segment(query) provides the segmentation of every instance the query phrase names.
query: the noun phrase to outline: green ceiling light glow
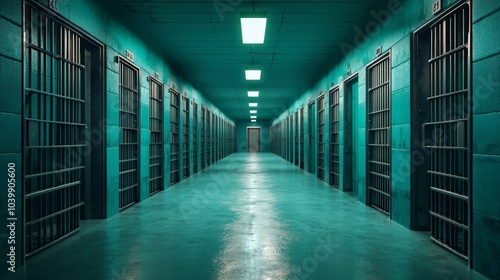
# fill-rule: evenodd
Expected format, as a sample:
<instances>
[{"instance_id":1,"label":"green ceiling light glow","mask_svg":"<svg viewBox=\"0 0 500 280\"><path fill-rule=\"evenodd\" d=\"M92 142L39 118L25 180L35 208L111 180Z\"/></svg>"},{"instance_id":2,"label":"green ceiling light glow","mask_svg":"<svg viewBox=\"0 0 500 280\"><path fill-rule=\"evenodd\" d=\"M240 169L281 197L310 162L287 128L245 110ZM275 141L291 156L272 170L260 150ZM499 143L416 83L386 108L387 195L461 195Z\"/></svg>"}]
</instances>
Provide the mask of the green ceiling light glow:
<instances>
[{"instance_id":1,"label":"green ceiling light glow","mask_svg":"<svg viewBox=\"0 0 500 280\"><path fill-rule=\"evenodd\" d=\"M261 70L245 70L246 81L247 80L260 80L261 78Z\"/></svg>"},{"instance_id":2,"label":"green ceiling light glow","mask_svg":"<svg viewBox=\"0 0 500 280\"><path fill-rule=\"evenodd\" d=\"M257 110L250 110L250 114L257 114Z\"/></svg>"},{"instance_id":3,"label":"green ceiling light glow","mask_svg":"<svg viewBox=\"0 0 500 280\"><path fill-rule=\"evenodd\" d=\"M251 120L251 122L256 123L254 122L258 122L255 120Z\"/></svg>"},{"instance_id":4,"label":"green ceiling light glow","mask_svg":"<svg viewBox=\"0 0 500 280\"><path fill-rule=\"evenodd\" d=\"M259 91L248 91L248 97L259 97Z\"/></svg>"},{"instance_id":5,"label":"green ceiling light glow","mask_svg":"<svg viewBox=\"0 0 500 280\"><path fill-rule=\"evenodd\" d=\"M257 116L251 116L251 119L257 119Z\"/></svg>"},{"instance_id":6,"label":"green ceiling light glow","mask_svg":"<svg viewBox=\"0 0 500 280\"><path fill-rule=\"evenodd\" d=\"M258 107L258 103L249 103L249 107Z\"/></svg>"},{"instance_id":7,"label":"green ceiling light glow","mask_svg":"<svg viewBox=\"0 0 500 280\"><path fill-rule=\"evenodd\" d=\"M261 13L241 13L241 24L242 32L243 44L262 44L264 43L267 20L267 16L266 13L259 12Z\"/></svg>"}]
</instances>

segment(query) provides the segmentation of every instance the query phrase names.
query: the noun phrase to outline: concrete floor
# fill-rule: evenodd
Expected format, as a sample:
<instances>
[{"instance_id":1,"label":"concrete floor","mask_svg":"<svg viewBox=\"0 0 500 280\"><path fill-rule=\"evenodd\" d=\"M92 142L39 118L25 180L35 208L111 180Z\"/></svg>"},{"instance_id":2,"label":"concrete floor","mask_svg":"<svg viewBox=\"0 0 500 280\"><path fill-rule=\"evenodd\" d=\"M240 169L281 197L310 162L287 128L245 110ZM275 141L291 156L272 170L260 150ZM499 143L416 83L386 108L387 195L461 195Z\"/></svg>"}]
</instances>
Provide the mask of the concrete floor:
<instances>
[{"instance_id":1,"label":"concrete floor","mask_svg":"<svg viewBox=\"0 0 500 280\"><path fill-rule=\"evenodd\" d=\"M411 231L391 221L384 215L362 204L349 194L342 193L273 154L235 154L157 195L107 220L84 222L84 227L78 234L28 260L27 266L19 268L12 279L83 279L87 280L156 279L232 279L401 279L486 279L479 274L469 269L466 264L430 241L428 234Z\"/></svg>"}]
</instances>

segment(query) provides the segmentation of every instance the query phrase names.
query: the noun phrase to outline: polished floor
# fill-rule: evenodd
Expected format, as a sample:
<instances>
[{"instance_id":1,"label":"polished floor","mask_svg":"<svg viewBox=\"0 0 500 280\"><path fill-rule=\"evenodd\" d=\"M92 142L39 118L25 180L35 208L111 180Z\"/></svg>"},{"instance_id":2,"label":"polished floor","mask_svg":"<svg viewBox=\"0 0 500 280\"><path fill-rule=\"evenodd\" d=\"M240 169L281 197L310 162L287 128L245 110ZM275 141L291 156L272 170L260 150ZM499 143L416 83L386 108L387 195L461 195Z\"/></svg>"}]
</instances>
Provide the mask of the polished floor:
<instances>
[{"instance_id":1,"label":"polished floor","mask_svg":"<svg viewBox=\"0 0 500 280\"><path fill-rule=\"evenodd\" d=\"M432 243L427 234L411 231L391 221L387 217L357 201L353 196L340 192L278 157L271 154L234 154L200 173L107 220L85 222L82 230L76 235L28 260L28 264L10 276L14 279L82 279L89 280L154 279L229 279L233 280L248 279L429 279L485 279L460 260Z\"/></svg>"}]
</instances>

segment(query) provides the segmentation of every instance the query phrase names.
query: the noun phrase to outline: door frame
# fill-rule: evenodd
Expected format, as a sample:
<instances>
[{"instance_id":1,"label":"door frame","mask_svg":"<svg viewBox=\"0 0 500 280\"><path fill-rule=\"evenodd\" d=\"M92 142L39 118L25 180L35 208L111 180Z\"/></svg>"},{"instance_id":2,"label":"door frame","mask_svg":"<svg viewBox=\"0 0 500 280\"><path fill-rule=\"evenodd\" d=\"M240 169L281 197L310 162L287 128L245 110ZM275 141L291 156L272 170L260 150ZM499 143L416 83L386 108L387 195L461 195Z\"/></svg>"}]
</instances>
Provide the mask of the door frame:
<instances>
[{"instance_id":1,"label":"door frame","mask_svg":"<svg viewBox=\"0 0 500 280\"><path fill-rule=\"evenodd\" d=\"M259 126L247 126L246 130L247 146L247 152L250 152L250 145L249 130L252 129L258 129L259 131L259 136L258 149L258 153L262 152L261 151L262 133L262 128Z\"/></svg>"}]
</instances>

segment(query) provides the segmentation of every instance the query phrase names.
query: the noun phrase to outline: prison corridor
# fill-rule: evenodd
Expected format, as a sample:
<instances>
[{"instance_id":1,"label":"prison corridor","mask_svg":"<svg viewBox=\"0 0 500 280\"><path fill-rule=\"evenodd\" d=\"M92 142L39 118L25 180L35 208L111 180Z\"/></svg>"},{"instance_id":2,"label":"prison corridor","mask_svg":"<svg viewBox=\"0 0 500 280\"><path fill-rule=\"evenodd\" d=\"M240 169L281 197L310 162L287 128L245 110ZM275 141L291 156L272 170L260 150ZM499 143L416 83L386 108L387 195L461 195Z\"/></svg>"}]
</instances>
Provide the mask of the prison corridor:
<instances>
[{"instance_id":1,"label":"prison corridor","mask_svg":"<svg viewBox=\"0 0 500 280\"><path fill-rule=\"evenodd\" d=\"M16 273L2 279L106 279L110 280L133 279L333 279L487 279L468 267L465 262L431 241L429 232L412 231L389 219L387 215L363 204L351 193L342 192L272 153L236 153L217 163L108 219L82 221L82 229L78 234L30 258L29 265L18 268Z\"/></svg>"}]
</instances>

